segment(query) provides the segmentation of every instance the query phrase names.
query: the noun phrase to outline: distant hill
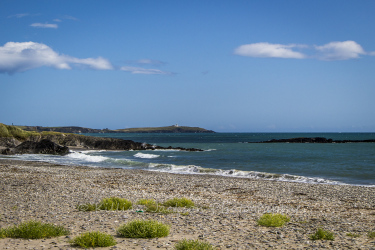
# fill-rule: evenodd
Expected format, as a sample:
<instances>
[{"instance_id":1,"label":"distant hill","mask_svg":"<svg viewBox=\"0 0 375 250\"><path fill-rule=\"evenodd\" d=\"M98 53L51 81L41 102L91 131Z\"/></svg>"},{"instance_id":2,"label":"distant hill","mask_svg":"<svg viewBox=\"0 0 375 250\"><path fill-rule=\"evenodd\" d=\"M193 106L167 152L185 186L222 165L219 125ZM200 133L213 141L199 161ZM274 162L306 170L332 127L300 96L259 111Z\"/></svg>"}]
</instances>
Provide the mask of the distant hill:
<instances>
[{"instance_id":1,"label":"distant hill","mask_svg":"<svg viewBox=\"0 0 375 250\"><path fill-rule=\"evenodd\" d=\"M116 130L116 131L124 133L215 133L214 131L201 128L197 127L192 127L184 126L172 125L174 126L158 127L150 127L138 128L120 129Z\"/></svg>"},{"instance_id":2,"label":"distant hill","mask_svg":"<svg viewBox=\"0 0 375 250\"><path fill-rule=\"evenodd\" d=\"M126 129L108 130L110 129L94 129L74 126L60 127L53 127L31 126L17 126L17 127L26 131L33 131L38 132L49 131L65 133L124 133L215 133L214 131L201 128L197 127L193 127L173 125L174 126L158 127L132 128Z\"/></svg>"}]
</instances>

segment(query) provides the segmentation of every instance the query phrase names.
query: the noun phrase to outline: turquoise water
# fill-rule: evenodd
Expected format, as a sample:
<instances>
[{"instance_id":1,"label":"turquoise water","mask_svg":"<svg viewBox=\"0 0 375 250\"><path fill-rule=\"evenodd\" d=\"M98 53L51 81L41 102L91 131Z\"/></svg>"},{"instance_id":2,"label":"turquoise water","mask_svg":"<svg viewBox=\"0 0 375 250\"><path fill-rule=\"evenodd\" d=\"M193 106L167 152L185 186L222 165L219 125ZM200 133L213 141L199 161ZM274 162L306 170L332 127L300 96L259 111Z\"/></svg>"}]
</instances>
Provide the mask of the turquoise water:
<instances>
[{"instance_id":1,"label":"turquoise water","mask_svg":"<svg viewBox=\"0 0 375 250\"><path fill-rule=\"evenodd\" d=\"M375 185L375 143L315 144L304 143L300 144L286 143L247 143L275 139L281 139L299 137L323 137L338 140L352 140L375 139L375 133L216 133L214 134L87 134L85 135L119 138L163 146L182 147L188 148L192 147L203 149L203 152L190 152L170 150L140 151L98 151L76 152L63 157L57 156L24 155L17 157L28 160L44 160L58 163L87 165L95 167L114 167L140 169L144 169L152 171L163 171L175 173L204 174L213 174L246 178L263 178L271 180L317 183L345 184L358 185Z\"/></svg>"}]
</instances>

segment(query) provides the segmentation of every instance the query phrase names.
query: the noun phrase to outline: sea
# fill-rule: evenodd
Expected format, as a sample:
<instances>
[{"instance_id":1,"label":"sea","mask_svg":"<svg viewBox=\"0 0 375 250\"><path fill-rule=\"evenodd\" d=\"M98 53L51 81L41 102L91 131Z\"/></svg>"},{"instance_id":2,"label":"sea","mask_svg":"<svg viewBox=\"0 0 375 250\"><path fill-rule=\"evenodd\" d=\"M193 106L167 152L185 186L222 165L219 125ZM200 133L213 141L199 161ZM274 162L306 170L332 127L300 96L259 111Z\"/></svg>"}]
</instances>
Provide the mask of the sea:
<instances>
[{"instance_id":1,"label":"sea","mask_svg":"<svg viewBox=\"0 0 375 250\"><path fill-rule=\"evenodd\" d=\"M43 161L67 165L81 165L95 167L137 169L183 174L206 175L216 175L243 178L264 179L270 181L302 182L307 183L341 185L355 185L375 187L375 143L253 143L275 139L284 139L302 137L323 137L335 140L356 140L375 139L375 133L106 133L102 134L85 134L83 135L117 138L167 147L199 148L205 151L195 152L172 150L118 151L93 150L81 151L74 151L65 156L41 155L27 155L5 156L22 160Z\"/></svg>"}]
</instances>

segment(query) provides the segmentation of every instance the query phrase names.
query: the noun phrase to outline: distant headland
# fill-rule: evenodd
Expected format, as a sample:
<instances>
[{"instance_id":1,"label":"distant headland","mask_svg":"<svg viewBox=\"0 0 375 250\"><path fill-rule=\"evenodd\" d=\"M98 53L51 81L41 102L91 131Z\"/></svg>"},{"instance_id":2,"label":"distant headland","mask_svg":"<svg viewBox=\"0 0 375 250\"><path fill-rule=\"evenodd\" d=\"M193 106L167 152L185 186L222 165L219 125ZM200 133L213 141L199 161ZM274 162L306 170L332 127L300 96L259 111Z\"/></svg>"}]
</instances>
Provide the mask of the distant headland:
<instances>
[{"instance_id":1,"label":"distant headland","mask_svg":"<svg viewBox=\"0 0 375 250\"><path fill-rule=\"evenodd\" d=\"M66 133L215 133L214 131L205 129L204 128L196 127L180 126L176 124L176 125L161 127L152 127L132 128L112 130L108 129L109 128L103 129L97 129L87 128L75 126L53 127L31 126L16 126L26 131L44 132L45 131L57 132Z\"/></svg>"}]
</instances>

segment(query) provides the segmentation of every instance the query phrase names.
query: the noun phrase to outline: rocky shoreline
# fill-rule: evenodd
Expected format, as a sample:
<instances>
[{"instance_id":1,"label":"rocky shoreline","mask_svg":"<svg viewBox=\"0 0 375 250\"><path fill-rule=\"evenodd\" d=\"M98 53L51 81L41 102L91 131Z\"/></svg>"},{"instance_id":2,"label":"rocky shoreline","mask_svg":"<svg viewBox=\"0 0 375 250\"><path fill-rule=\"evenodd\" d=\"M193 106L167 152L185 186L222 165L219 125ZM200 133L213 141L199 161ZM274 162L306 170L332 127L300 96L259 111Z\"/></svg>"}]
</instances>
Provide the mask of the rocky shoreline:
<instances>
[{"instance_id":1,"label":"rocky shoreline","mask_svg":"<svg viewBox=\"0 0 375 250\"><path fill-rule=\"evenodd\" d=\"M65 166L42 162L31 162L0 158L0 227L5 228L31 219L65 226L71 230L71 236L40 240L0 239L0 249L74 249L68 244L68 239L84 232L98 230L115 235L118 226L134 219L154 219L171 225L171 233L167 238L149 239L129 239L116 237L117 246L102 249L173 249L174 243L183 238L206 240L221 249L316 249L320 248L339 249L375 249L375 239L366 237L367 231L375 231L375 188L358 186L294 183L203 175L187 175L135 170L96 168L77 166ZM102 198L115 196L131 200L133 204L140 199L154 199L159 202L176 197L187 197L195 202L196 208L180 210L170 214L144 213L137 212L141 207L136 206L126 211L104 211L86 212L78 211L76 205L99 202ZM257 225L256 220L266 212L288 214L292 220L280 228L270 228ZM309 237L319 227L332 231L336 236L334 241L318 240L313 242ZM355 238L347 235L348 233L361 235Z\"/></svg>"}]
</instances>

